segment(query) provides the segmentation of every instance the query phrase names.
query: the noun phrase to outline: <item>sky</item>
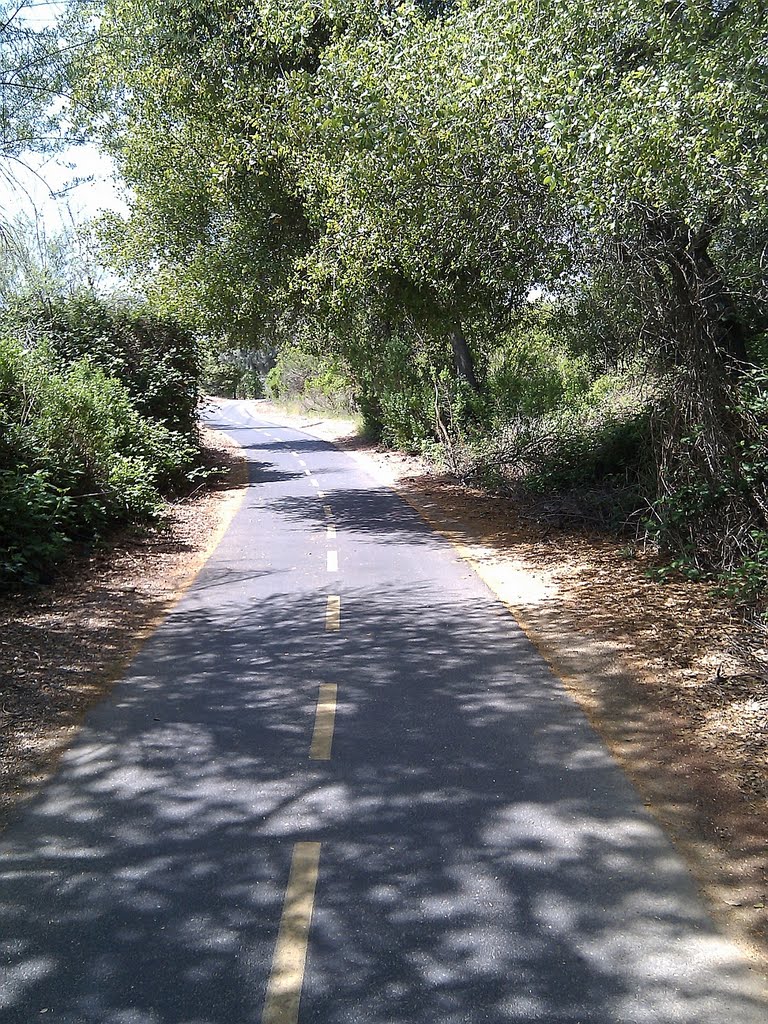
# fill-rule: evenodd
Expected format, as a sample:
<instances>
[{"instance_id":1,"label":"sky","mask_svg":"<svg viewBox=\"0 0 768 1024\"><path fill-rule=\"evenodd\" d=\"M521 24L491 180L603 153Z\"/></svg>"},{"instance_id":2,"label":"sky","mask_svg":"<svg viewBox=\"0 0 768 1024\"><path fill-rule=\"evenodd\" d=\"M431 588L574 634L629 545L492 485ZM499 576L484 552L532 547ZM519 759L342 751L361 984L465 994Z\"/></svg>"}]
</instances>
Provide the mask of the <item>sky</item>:
<instances>
[{"instance_id":1,"label":"sky","mask_svg":"<svg viewBox=\"0 0 768 1024\"><path fill-rule=\"evenodd\" d=\"M104 209L126 212L122 188L115 178L114 164L93 145L71 146L55 156L26 155L24 164L14 163L0 169L0 221L10 221L20 212L39 217L50 235L91 218ZM29 6L19 15L27 23L39 29L51 25L61 13L64 5L30 0Z\"/></svg>"},{"instance_id":2,"label":"sky","mask_svg":"<svg viewBox=\"0 0 768 1024\"><path fill-rule=\"evenodd\" d=\"M123 189L115 179L114 167L110 159L89 144L69 148L55 157L30 155L26 159L27 167L15 163L7 170L12 179L0 180L0 214L3 220L12 220L17 213L23 212L41 219L49 233L55 233L61 229L91 218L104 209L126 212Z\"/></svg>"}]
</instances>

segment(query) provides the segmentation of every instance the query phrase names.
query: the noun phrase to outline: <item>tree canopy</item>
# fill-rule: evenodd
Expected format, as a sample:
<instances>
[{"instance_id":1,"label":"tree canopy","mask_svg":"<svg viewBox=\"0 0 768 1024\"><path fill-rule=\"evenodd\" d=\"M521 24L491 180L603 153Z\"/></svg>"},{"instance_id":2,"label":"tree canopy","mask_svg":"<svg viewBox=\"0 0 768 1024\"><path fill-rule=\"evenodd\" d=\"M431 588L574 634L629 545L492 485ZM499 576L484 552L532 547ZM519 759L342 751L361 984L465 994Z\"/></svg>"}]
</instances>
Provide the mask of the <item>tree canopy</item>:
<instances>
[{"instance_id":1,"label":"tree canopy","mask_svg":"<svg viewBox=\"0 0 768 1024\"><path fill-rule=\"evenodd\" d=\"M106 219L101 230L116 265L141 277L156 304L237 349L289 347L344 359L369 419L400 437L442 438L477 426L497 434L496 417L510 415L511 367L527 365L526 346L553 367L569 359L597 380L634 365L635 381L653 379L655 416L661 416L655 495L661 500L702 488L716 505L724 466L739 519L763 530L759 501L741 495L732 473L756 428L733 395L765 355L768 156L768 70L764 57L768 23L760 0L458 0L452 3L381 0L271 0L161 3L157 0L97 0L72 6L68 32L82 58L73 77L79 121L114 155L131 195L130 217Z\"/></svg>"}]
</instances>

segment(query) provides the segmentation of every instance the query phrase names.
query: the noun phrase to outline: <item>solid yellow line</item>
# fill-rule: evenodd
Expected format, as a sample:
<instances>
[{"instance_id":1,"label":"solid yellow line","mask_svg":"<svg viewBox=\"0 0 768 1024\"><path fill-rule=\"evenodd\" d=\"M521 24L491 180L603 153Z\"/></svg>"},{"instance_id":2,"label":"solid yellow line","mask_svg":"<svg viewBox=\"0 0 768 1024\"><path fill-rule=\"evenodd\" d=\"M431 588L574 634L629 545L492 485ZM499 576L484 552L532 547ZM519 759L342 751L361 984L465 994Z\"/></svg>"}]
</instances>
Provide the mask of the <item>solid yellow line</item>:
<instances>
[{"instance_id":1,"label":"solid yellow line","mask_svg":"<svg viewBox=\"0 0 768 1024\"><path fill-rule=\"evenodd\" d=\"M320 843L301 842L294 846L289 877L267 991L262 1024L296 1024L298 1016L319 864Z\"/></svg>"},{"instance_id":2,"label":"solid yellow line","mask_svg":"<svg viewBox=\"0 0 768 1024\"><path fill-rule=\"evenodd\" d=\"M315 721L310 751L310 759L319 760L330 760L332 743L334 731L337 696L337 684L320 684L319 690Z\"/></svg>"},{"instance_id":3,"label":"solid yellow line","mask_svg":"<svg viewBox=\"0 0 768 1024\"><path fill-rule=\"evenodd\" d=\"M244 460L235 464L229 475L232 486L232 493L223 499L219 522L204 550L198 552L188 567L188 571L167 599L163 601L157 611L139 625L122 656L108 663L102 674L104 680L119 679L130 663L164 622L170 613L194 585L201 571L223 539L232 521L244 502L249 484L248 461ZM206 428L231 442L233 448L243 451L243 447L222 431Z\"/></svg>"},{"instance_id":4,"label":"solid yellow line","mask_svg":"<svg viewBox=\"0 0 768 1024\"><path fill-rule=\"evenodd\" d=\"M331 595L327 597L326 620L326 631L338 631L340 628L340 605L341 607L340 597Z\"/></svg>"}]
</instances>

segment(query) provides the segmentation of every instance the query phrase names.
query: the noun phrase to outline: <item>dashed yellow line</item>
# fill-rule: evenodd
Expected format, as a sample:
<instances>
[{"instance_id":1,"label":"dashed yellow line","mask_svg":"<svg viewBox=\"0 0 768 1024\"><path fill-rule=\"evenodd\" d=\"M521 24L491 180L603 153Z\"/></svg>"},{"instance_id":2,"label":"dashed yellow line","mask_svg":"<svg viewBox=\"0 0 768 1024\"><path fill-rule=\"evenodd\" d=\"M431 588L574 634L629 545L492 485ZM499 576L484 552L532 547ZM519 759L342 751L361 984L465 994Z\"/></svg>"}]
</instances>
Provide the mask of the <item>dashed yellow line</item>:
<instances>
[{"instance_id":1,"label":"dashed yellow line","mask_svg":"<svg viewBox=\"0 0 768 1024\"><path fill-rule=\"evenodd\" d=\"M320 842L302 842L295 845L292 858L290 872L267 991L262 1024L297 1024L309 936L320 857Z\"/></svg>"},{"instance_id":2,"label":"dashed yellow line","mask_svg":"<svg viewBox=\"0 0 768 1024\"><path fill-rule=\"evenodd\" d=\"M327 599L326 616L326 631L331 632L340 630L340 613L341 603L340 596L333 595L329 595Z\"/></svg>"},{"instance_id":3,"label":"dashed yellow line","mask_svg":"<svg viewBox=\"0 0 768 1024\"><path fill-rule=\"evenodd\" d=\"M333 514L333 510L329 505L325 504L323 508L325 516L332 519Z\"/></svg>"},{"instance_id":4,"label":"dashed yellow line","mask_svg":"<svg viewBox=\"0 0 768 1024\"><path fill-rule=\"evenodd\" d=\"M317 760L330 760L334 731L337 700L337 684L320 684L319 690L313 734L310 750L310 759Z\"/></svg>"}]
</instances>

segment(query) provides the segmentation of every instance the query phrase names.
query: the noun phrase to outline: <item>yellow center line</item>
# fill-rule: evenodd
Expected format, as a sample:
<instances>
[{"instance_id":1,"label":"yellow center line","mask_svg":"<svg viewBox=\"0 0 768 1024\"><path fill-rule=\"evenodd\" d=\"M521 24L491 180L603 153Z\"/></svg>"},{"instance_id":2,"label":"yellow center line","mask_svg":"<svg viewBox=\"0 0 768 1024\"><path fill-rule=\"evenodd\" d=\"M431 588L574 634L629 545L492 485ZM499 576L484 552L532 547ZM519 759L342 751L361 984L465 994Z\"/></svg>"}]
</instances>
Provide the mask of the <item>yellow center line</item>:
<instances>
[{"instance_id":1,"label":"yellow center line","mask_svg":"<svg viewBox=\"0 0 768 1024\"><path fill-rule=\"evenodd\" d=\"M319 690L314 727L310 750L310 759L317 760L330 760L334 730L337 699L337 684L321 684Z\"/></svg>"},{"instance_id":2,"label":"yellow center line","mask_svg":"<svg viewBox=\"0 0 768 1024\"><path fill-rule=\"evenodd\" d=\"M308 942L319 864L320 842L301 842L294 846L289 877L267 991L261 1024L297 1024Z\"/></svg>"},{"instance_id":3,"label":"yellow center line","mask_svg":"<svg viewBox=\"0 0 768 1024\"><path fill-rule=\"evenodd\" d=\"M327 504L322 507L327 518L332 518L333 514L332 508L328 505Z\"/></svg>"},{"instance_id":4,"label":"yellow center line","mask_svg":"<svg viewBox=\"0 0 768 1024\"><path fill-rule=\"evenodd\" d=\"M340 627L340 609L341 605L340 596L333 595L329 595L327 599L326 618L326 631L339 631Z\"/></svg>"},{"instance_id":5,"label":"yellow center line","mask_svg":"<svg viewBox=\"0 0 768 1024\"><path fill-rule=\"evenodd\" d=\"M329 550L327 553L327 572L338 572L338 552L335 550Z\"/></svg>"}]
</instances>

